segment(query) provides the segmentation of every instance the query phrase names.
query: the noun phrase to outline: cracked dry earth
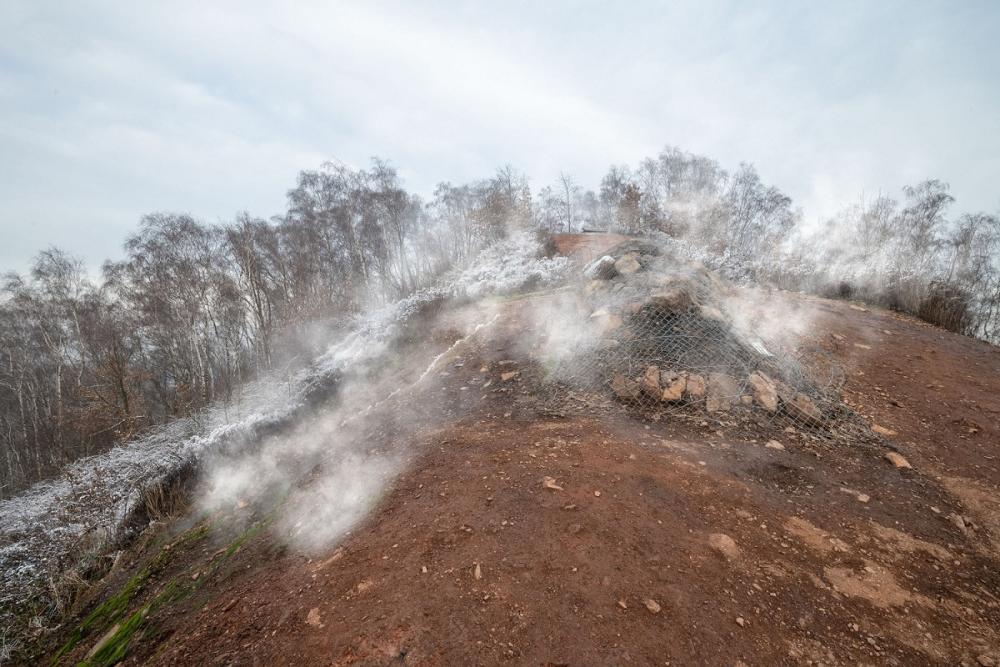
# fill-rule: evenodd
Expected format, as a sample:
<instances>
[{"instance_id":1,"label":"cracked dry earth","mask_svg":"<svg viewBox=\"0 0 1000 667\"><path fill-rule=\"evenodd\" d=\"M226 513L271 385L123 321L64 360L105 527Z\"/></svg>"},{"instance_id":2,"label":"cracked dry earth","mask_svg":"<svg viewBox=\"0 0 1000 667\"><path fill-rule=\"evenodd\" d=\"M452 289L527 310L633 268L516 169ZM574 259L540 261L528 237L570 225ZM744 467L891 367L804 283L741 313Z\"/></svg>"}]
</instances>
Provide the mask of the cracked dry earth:
<instances>
[{"instance_id":1,"label":"cracked dry earth","mask_svg":"<svg viewBox=\"0 0 1000 667\"><path fill-rule=\"evenodd\" d=\"M175 549L172 563L131 606L132 610L172 576L203 578L196 592L150 614L146 629L130 643L124 664L203 665L612 665L1000 665L1000 349L888 313L834 301L775 294L817 316L815 344L834 354L846 369L845 400L888 436L881 446L816 442L798 431L778 434L782 449L764 445L776 436L733 431L715 422L648 421L608 407L552 412L538 401L540 370L503 341L519 331L518 302L512 303L493 341L457 351L439 390L456 406L452 416L407 437L406 447L416 453L368 517L334 548L307 555L286 547L282 535L267 527L243 542L222 568L205 570L218 547L210 533ZM896 447L913 468L897 468L883 456ZM90 637L66 660L83 658L98 637ZM137 565L150 555L136 552Z\"/></svg>"}]
</instances>

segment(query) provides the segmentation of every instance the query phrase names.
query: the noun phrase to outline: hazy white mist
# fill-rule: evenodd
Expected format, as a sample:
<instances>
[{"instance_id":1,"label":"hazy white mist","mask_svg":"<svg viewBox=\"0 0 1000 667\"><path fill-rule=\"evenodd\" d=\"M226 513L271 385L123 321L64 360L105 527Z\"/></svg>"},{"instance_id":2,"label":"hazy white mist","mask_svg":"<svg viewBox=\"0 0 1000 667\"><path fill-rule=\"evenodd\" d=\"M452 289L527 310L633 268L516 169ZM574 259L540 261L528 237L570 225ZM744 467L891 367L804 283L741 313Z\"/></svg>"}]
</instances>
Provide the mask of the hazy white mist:
<instances>
[{"instance_id":1,"label":"hazy white mist","mask_svg":"<svg viewBox=\"0 0 1000 667\"><path fill-rule=\"evenodd\" d=\"M592 188L611 162L631 164L669 144L714 157L729 168L746 160L804 207L807 221L828 216L863 192L898 192L901 185L936 176L952 183L952 192L968 210L996 210L1000 204L995 185L1000 169L1000 47L996 46L1000 9L995 3L862 2L823 7L798 3L766 3L751 9L729 1L685 4L527 3L273 3L175 3L156 5L119 2L69 3L12 0L0 6L0 156L0 269L24 270L35 251L54 243L83 256L92 266L108 255L144 213L159 210L184 211L211 222L243 210L263 216L279 213L296 172L332 158L362 166L373 153L393 160L410 188L429 195L437 181L468 181L508 162L531 175L537 188L567 171Z\"/></svg>"}]
</instances>

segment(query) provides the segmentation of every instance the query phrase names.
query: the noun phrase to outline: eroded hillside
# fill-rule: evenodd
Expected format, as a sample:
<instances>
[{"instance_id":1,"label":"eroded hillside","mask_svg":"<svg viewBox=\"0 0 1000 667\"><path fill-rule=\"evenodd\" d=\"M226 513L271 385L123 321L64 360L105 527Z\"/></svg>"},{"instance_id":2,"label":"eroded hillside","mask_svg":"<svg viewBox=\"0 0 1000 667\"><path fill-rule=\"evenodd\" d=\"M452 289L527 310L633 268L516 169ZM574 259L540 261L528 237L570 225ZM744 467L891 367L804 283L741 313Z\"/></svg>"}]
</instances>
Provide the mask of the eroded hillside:
<instances>
[{"instance_id":1,"label":"eroded hillside","mask_svg":"<svg viewBox=\"0 0 1000 667\"><path fill-rule=\"evenodd\" d=\"M778 408L769 411L767 393L743 376L722 410L684 388L678 400L665 399L673 374L650 402L634 369L606 382L576 384L561 375L552 347L580 345L564 314L579 311L606 341L615 312L596 313L581 284L471 303L425 314L419 337L397 343L409 353L378 369L357 407L317 412L262 441L253 455L206 478L200 497L181 518L153 523L64 627L41 641L51 660L100 664L514 664L537 665L666 664L990 664L1000 659L1000 461L1000 349L886 312L812 297L742 290L733 293L782 313L781 326L796 328L794 356L812 378L825 378L782 398L770 372ZM751 375L770 363L751 343L733 356ZM804 419L790 407L802 394L824 418ZM346 426L356 447L341 448ZM837 394L836 411L822 402Z\"/></svg>"}]
</instances>

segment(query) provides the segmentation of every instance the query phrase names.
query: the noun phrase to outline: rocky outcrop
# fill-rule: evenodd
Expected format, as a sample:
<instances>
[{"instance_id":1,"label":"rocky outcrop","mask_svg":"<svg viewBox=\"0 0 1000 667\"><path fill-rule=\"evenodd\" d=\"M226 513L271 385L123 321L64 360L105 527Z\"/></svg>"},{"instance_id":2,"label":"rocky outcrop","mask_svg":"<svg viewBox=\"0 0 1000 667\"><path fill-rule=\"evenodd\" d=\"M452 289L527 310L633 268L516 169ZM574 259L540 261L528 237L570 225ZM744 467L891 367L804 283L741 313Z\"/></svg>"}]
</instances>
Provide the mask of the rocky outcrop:
<instances>
[{"instance_id":1,"label":"rocky outcrop","mask_svg":"<svg viewBox=\"0 0 1000 667\"><path fill-rule=\"evenodd\" d=\"M820 427L827 418L815 394L785 381L780 364L753 334L737 329L727 308L730 289L716 275L694 262L662 254L655 245L640 241L628 241L612 248L585 268L584 302L591 310L590 320L601 340L596 348L603 357L602 374L619 400L648 407L685 406L700 407L710 413L745 415L752 411L785 416L800 426Z\"/></svg>"}]
</instances>

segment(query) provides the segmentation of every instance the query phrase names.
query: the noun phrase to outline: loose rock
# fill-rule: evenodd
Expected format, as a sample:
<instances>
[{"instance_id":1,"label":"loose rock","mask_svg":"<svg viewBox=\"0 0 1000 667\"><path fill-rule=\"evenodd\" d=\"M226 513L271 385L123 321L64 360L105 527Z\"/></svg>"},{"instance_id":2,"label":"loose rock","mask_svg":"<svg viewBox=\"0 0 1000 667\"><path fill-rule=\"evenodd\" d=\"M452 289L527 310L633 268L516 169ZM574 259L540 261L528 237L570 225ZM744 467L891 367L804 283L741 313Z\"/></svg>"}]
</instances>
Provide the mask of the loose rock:
<instances>
[{"instance_id":1,"label":"loose rock","mask_svg":"<svg viewBox=\"0 0 1000 667\"><path fill-rule=\"evenodd\" d=\"M785 406L792 415L810 425L814 426L818 426L822 425L823 417L822 411L818 408L812 398L802 392L798 392L791 401L787 402Z\"/></svg>"},{"instance_id":2,"label":"loose rock","mask_svg":"<svg viewBox=\"0 0 1000 667\"><path fill-rule=\"evenodd\" d=\"M664 371L660 375L660 379L663 389L660 399L666 402L676 402L681 400L684 396L687 386L687 377L682 374Z\"/></svg>"},{"instance_id":3,"label":"loose rock","mask_svg":"<svg viewBox=\"0 0 1000 667\"><path fill-rule=\"evenodd\" d=\"M614 262L613 267L620 275L630 275L639 271L642 267L637 258L637 254L630 253L623 256Z\"/></svg>"},{"instance_id":4,"label":"loose rock","mask_svg":"<svg viewBox=\"0 0 1000 667\"><path fill-rule=\"evenodd\" d=\"M617 398L624 401L634 401L640 398L642 391L640 385L636 382L619 373L614 375L611 385L612 390Z\"/></svg>"},{"instance_id":5,"label":"loose rock","mask_svg":"<svg viewBox=\"0 0 1000 667\"><path fill-rule=\"evenodd\" d=\"M548 489L553 490L560 491L564 490L563 487L558 485L555 479L549 476L545 476L543 479L543 486Z\"/></svg>"},{"instance_id":6,"label":"loose rock","mask_svg":"<svg viewBox=\"0 0 1000 667\"><path fill-rule=\"evenodd\" d=\"M660 381L661 374L659 369L655 364L647 367L645 374L639 381L642 391L647 395L655 400L660 398L662 391Z\"/></svg>"},{"instance_id":7,"label":"loose rock","mask_svg":"<svg viewBox=\"0 0 1000 667\"><path fill-rule=\"evenodd\" d=\"M615 277L618 273L615 267L616 261L612 256L605 255L595 260L584 269L584 274L588 279L595 280L609 280Z\"/></svg>"},{"instance_id":8,"label":"loose rock","mask_svg":"<svg viewBox=\"0 0 1000 667\"><path fill-rule=\"evenodd\" d=\"M675 286L659 290L650 296L647 303L651 307L655 309L667 312L680 312L685 311L691 307L694 303L693 299L688 290L681 286Z\"/></svg>"},{"instance_id":9,"label":"loose rock","mask_svg":"<svg viewBox=\"0 0 1000 667\"><path fill-rule=\"evenodd\" d=\"M704 377L698 374L691 374L687 376L685 392L689 399L693 399L695 400L704 398L706 391L706 383Z\"/></svg>"},{"instance_id":10,"label":"loose rock","mask_svg":"<svg viewBox=\"0 0 1000 667\"><path fill-rule=\"evenodd\" d=\"M749 383L753 389L753 396L755 401L762 407L769 412L776 412L778 405L778 397L777 390L773 382L767 375L759 371L750 375L748 379Z\"/></svg>"},{"instance_id":11,"label":"loose rock","mask_svg":"<svg viewBox=\"0 0 1000 667\"><path fill-rule=\"evenodd\" d=\"M709 412L728 411L733 403L737 399L741 392L736 380L730 376L720 373L710 373L707 384L707 399L706 406Z\"/></svg>"},{"instance_id":12,"label":"loose rock","mask_svg":"<svg viewBox=\"0 0 1000 667\"><path fill-rule=\"evenodd\" d=\"M605 336L619 329L623 324L622 318L603 309L593 312L590 318L592 323L597 327L598 335Z\"/></svg>"},{"instance_id":13,"label":"loose rock","mask_svg":"<svg viewBox=\"0 0 1000 667\"><path fill-rule=\"evenodd\" d=\"M724 557L728 561L736 560L740 555L740 549L732 538L726 534L717 533L708 535L708 543L710 547Z\"/></svg>"},{"instance_id":14,"label":"loose rock","mask_svg":"<svg viewBox=\"0 0 1000 667\"><path fill-rule=\"evenodd\" d=\"M897 468L904 468L908 469L912 468L911 464L899 453L890 451L885 454L884 458L893 464Z\"/></svg>"}]
</instances>

